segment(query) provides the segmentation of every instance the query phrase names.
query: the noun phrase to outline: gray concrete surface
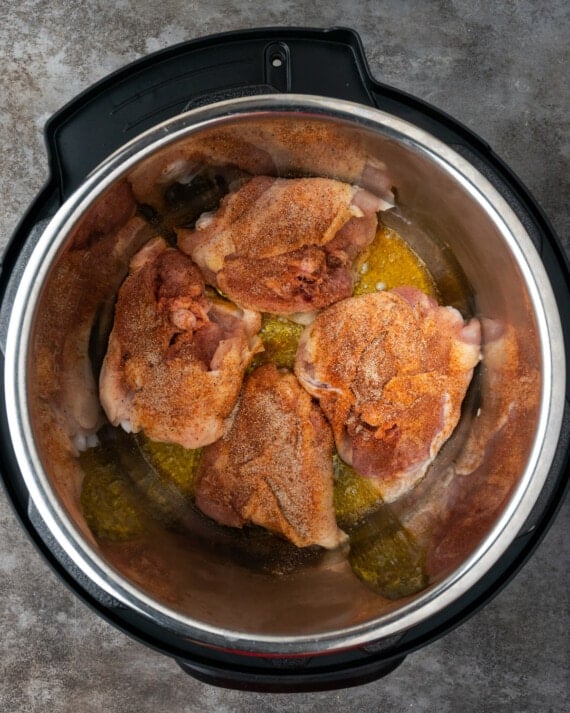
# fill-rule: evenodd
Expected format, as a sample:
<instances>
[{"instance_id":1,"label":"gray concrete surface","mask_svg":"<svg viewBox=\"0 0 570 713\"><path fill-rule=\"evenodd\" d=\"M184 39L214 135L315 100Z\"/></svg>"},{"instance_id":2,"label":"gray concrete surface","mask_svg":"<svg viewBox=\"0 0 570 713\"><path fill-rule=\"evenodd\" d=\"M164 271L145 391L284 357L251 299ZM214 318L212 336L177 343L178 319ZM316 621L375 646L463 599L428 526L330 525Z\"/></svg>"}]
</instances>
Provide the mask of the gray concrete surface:
<instances>
[{"instance_id":1,"label":"gray concrete surface","mask_svg":"<svg viewBox=\"0 0 570 713\"><path fill-rule=\"evenodd\" d=\"M568 9L565 0L484 2L478 0L329 2L227 0L139 2L132 0L81 2L77 0L0 0L0 250L47 175L41 127L51 114L92 82L138 57L177 42L214 32L257 26L350 26L360 32L374 76L437 105L483 136L530 188L568 247L568 73ZM555 713L569 710L570 641L569 628L570 502L566 502L545 540L515 580L481 611L448 636L409 656L400 668L386 679L354 689L312 694L266 695L228 691L200 684L182 673L170 660L127 638L97 617L55 577L27 539L2 492L0 496L0 710L8 712L106 713L261 711L337 711Z\"/></svg>"}]
</instances>

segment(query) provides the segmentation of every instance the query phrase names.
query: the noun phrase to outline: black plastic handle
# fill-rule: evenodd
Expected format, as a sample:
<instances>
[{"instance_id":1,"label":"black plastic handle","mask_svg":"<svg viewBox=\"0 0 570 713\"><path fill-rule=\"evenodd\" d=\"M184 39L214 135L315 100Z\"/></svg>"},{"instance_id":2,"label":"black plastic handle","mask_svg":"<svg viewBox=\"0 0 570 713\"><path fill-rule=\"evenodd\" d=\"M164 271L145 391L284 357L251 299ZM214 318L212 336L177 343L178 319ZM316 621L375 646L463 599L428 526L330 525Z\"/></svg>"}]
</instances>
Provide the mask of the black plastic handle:
<instances>
[{"instance_id":1,"label":"black plastic handle","mask_svg":"<svg viewBox=\"0 0 570 713\"><path fill-rule=\"evenodd\" d=\"M57 181L61 199L65 199L85 178L92 169L115 150L147 129L190 108L233 97L264 93L291 92L343 98L370 105L375 104L367 86L371 81L358 34L348 29L269 28L226 33L186 42L145 57L108 76L74 99L50 119L45 130L52 178Z\"/></svg>"},{"instance_id":2,"label":"black plastic handle","mask_svg":"<svg viewBox=\"0 0 570 713\"><path fill-rule=\"evenodd\" d=\"M326 666L312 670L303 668L303 659L288 660L281 664L281 659L276 659L272 668L243 666L235 667L205 664L200 662L177 659L177 662L186 673L203 682L219 687L265 693L287 693L310 692L333 690L357 686L377 680L391 673L405 660L405 655L384 661L359 662L354 666Z\"/></svg>"}]
</instances>

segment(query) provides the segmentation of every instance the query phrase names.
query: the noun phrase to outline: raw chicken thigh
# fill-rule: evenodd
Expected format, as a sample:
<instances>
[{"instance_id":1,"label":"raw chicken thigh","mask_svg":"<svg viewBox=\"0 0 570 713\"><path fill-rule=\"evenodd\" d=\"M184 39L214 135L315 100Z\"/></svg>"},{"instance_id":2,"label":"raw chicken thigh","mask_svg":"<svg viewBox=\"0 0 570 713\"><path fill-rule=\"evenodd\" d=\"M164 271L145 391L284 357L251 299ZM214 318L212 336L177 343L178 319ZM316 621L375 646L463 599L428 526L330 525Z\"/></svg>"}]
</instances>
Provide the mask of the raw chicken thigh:
<instances>
[{"instance_id":1,"label":"raw chicken thigh","mask_svg":"<svg viewBox=\"0 0 570 713\"><path fill-rule=\"evenodd\" d=\"M326 420L307 392L302 389L294 375L268 364L259 368L246 378L238 406L230 428L221 439L203 451L195 485L196 503L203 512L221 524L237 527L253 523L285 537L299 547L317 545L333 549L347 538L336 524L333 502L332 435Z\"/></svg>"},{"instance_id":2,"label":"raw chicken thigh","mask_svg":"<svg viewBox=\"0 0 570 713\"><path fill-rule=\"evenodd\" d=\"M478 319L465 323L459 312L452 307L440 307L434 300L415 288L405 287L346 299L324 310L302 334L296 360L295 371L301 383L319 402L332 426L338 453L361 474L372 478L385 501L393 501L417 484L457 424L463 399L480 355L480 327Z\"/></svg>"},{"instance_id":3,"label":"raw chicken thigh","mask_svg":"<svg viewBox=\"0 0 570 713\"><path fill-rule=\"evenodd\" d=\"M260 317L257 313L240 309L221 300L212 301L206 296L204 283L199 271L189 258L176 249L168 247L162 238L155 238L134 256L130 265L130 273L120 289L115 311L115 319L100 377L100 400L112 425L122 425L125 430L136 432L142 429L153 440L176 443L188 448L197 448L212 442L221 436L238 397L244 373L255 352L262 348L257 333L260 327Z\"/></svg>"},{"instance_id":4,"label":"raw chicken thigh","mask_svg":"<svg viewBox=\"0 0 570 713\"><path fill-rule=\"evenodd\" d=\"M278 314L311 313L350 295L353 287L352 262L374 239L377 223L376 212L387 204L374 194L352 185L331 179L313 178L288 179L260 176L252 179L224 198L217 212L203 215L198 221L195 230L178 230L179 247L193 258L202 270L206 280L242 307Z\"/></svg>"}]
</instances>

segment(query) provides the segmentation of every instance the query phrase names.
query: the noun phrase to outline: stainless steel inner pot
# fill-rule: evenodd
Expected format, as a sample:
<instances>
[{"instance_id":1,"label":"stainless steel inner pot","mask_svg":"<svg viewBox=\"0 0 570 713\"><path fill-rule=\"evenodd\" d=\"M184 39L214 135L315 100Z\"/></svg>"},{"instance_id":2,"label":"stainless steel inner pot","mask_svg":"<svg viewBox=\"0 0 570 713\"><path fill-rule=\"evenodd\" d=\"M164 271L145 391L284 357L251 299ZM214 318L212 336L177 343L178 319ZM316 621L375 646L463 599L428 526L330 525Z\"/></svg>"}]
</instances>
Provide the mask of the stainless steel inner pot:
<instances>
[{"instance_id":1,"label":"stainless steel inner pot","mask_svg":"<svg viewBox=\"0 0 570 713\"><path fill-rule=\"evenodd\" d=\"M479 582L519 534L544 486L558 441L564 404L565 368L562 332L555 299L541 259L516 214L482 174L451 148L419 128L387 113L344 101L299 95L270 95L226 101L188 112L154 128L120 149L94 171L48 223L29 258L15 295L7 333L5 384L9 433L33 506L61 548L84 575L115 600L188 640L236 651L287 654L335 651L397 635L443 610ZM224 540L197 524L182 536L164 531L142 543L104 544L96 540L85 522L79 501L83 473L77 458L77 447L103 424L96 400L96 371L91 348L98 333L107 331L114 300L132 253L155 233L139 204L151 202L159 212L169 189L200 165L228 164L255 173L322 175L366 183L363 165L385 166L395 190L396 207L382 215L385 223L396 228L424 260L434 276L445 301L483 320L483 358L469 393L460 425L418 488L393 508L402 522L426 548L430 583L423 592L392 602L371 591L353 575L343 553L332 552L281 574L267 573L234 558Z\"/></svg>"}]
</instances>

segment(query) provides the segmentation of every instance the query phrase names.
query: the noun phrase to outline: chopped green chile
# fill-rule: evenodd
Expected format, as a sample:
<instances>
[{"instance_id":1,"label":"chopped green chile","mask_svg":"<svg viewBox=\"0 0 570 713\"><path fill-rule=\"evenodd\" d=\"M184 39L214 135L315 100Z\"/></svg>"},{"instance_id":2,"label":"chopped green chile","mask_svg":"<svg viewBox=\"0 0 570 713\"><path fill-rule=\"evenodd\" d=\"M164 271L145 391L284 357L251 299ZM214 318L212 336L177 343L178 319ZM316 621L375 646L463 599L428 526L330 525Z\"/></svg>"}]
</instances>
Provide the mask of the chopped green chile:
<instances>
[{"instance_id":1,"label":"chopped green chile","mask_svg":"<svg viewBox=\"0 0 570 713\"><path fill-rule=\"evenodd\" d=\"M278 367L293 370L299 339L304 327L285 318L276 315L264 314L260 335L264 346L264 351L256 355L249 369L251 371L260 366L267 363L274 363Z\"/></svg>"},{"instance_id":2,"label":"chopped green chile","mask_svg":"<svg viewBox=\"0 0 570 713\"><path fill-rule=\"evenodd\" d=\"M349 562L356 576L382 596L391 600L400 598L422 590L428 584L424 564L425 554L416 544L411 536L402 526L390 506L384 503L371 479L361 476L335 454L333 463L335 476L334 493L334 504L336 516L340 526L349 534L350 540Z\"/></svg>"},{"instance_id":3,"label":"chopped green chile","mask_svg":"<svg viewBox=\"0 0 570 713\"><path fill-rule=\"evenodd\" d=\"M194 482L201 455L203 449L186 449L179 445L155 442L140 433L136 437L138 445L144 457L156 471L162 480L166 480L175 485L182 495L192 499L194 492Z\"/></svg>"},{"instance_id":4,"label":"chopped green chile","mask_svg":"<svg viewBox=\"0 0 570 713\"><path fill-rule=\"evenodd\" d=\"M335 514L340 527L347 528L355 525L366 515L382 504L382 499L372 481L359 475L354 469L343 461L336 453L333 457L334 485L334 494L333 492Z\"/></svg>"},{"instance_id":5,"label":"chopped green chile","mask_svg":"<svg viewBox=\"0 0 570 713\"><path fill-rule=\"evenodd\" d=\"M350 533L350 550L348 558L353 571L357 577L386 599L393 600L419 592L427 586L428 578L425 569L425 553L415 542L393 513L389 505L384 505L367 517L363 523Z\"/></svg>"},{"instance_id":6,"label":"chopped green chile","mask_svg":"<svg viewBox=\"0 0 570 713\"><path fill-rule=\"evenodd\" d=\"M137 538L145 532L144 522L145 518L143 510L128 477L123 474L117 463L102 445L82 453L79 458L85 474L81 495L81 503L87 524L95 535L103 540L114 541L124 541Z\"/></svg>"}]
</instances>

